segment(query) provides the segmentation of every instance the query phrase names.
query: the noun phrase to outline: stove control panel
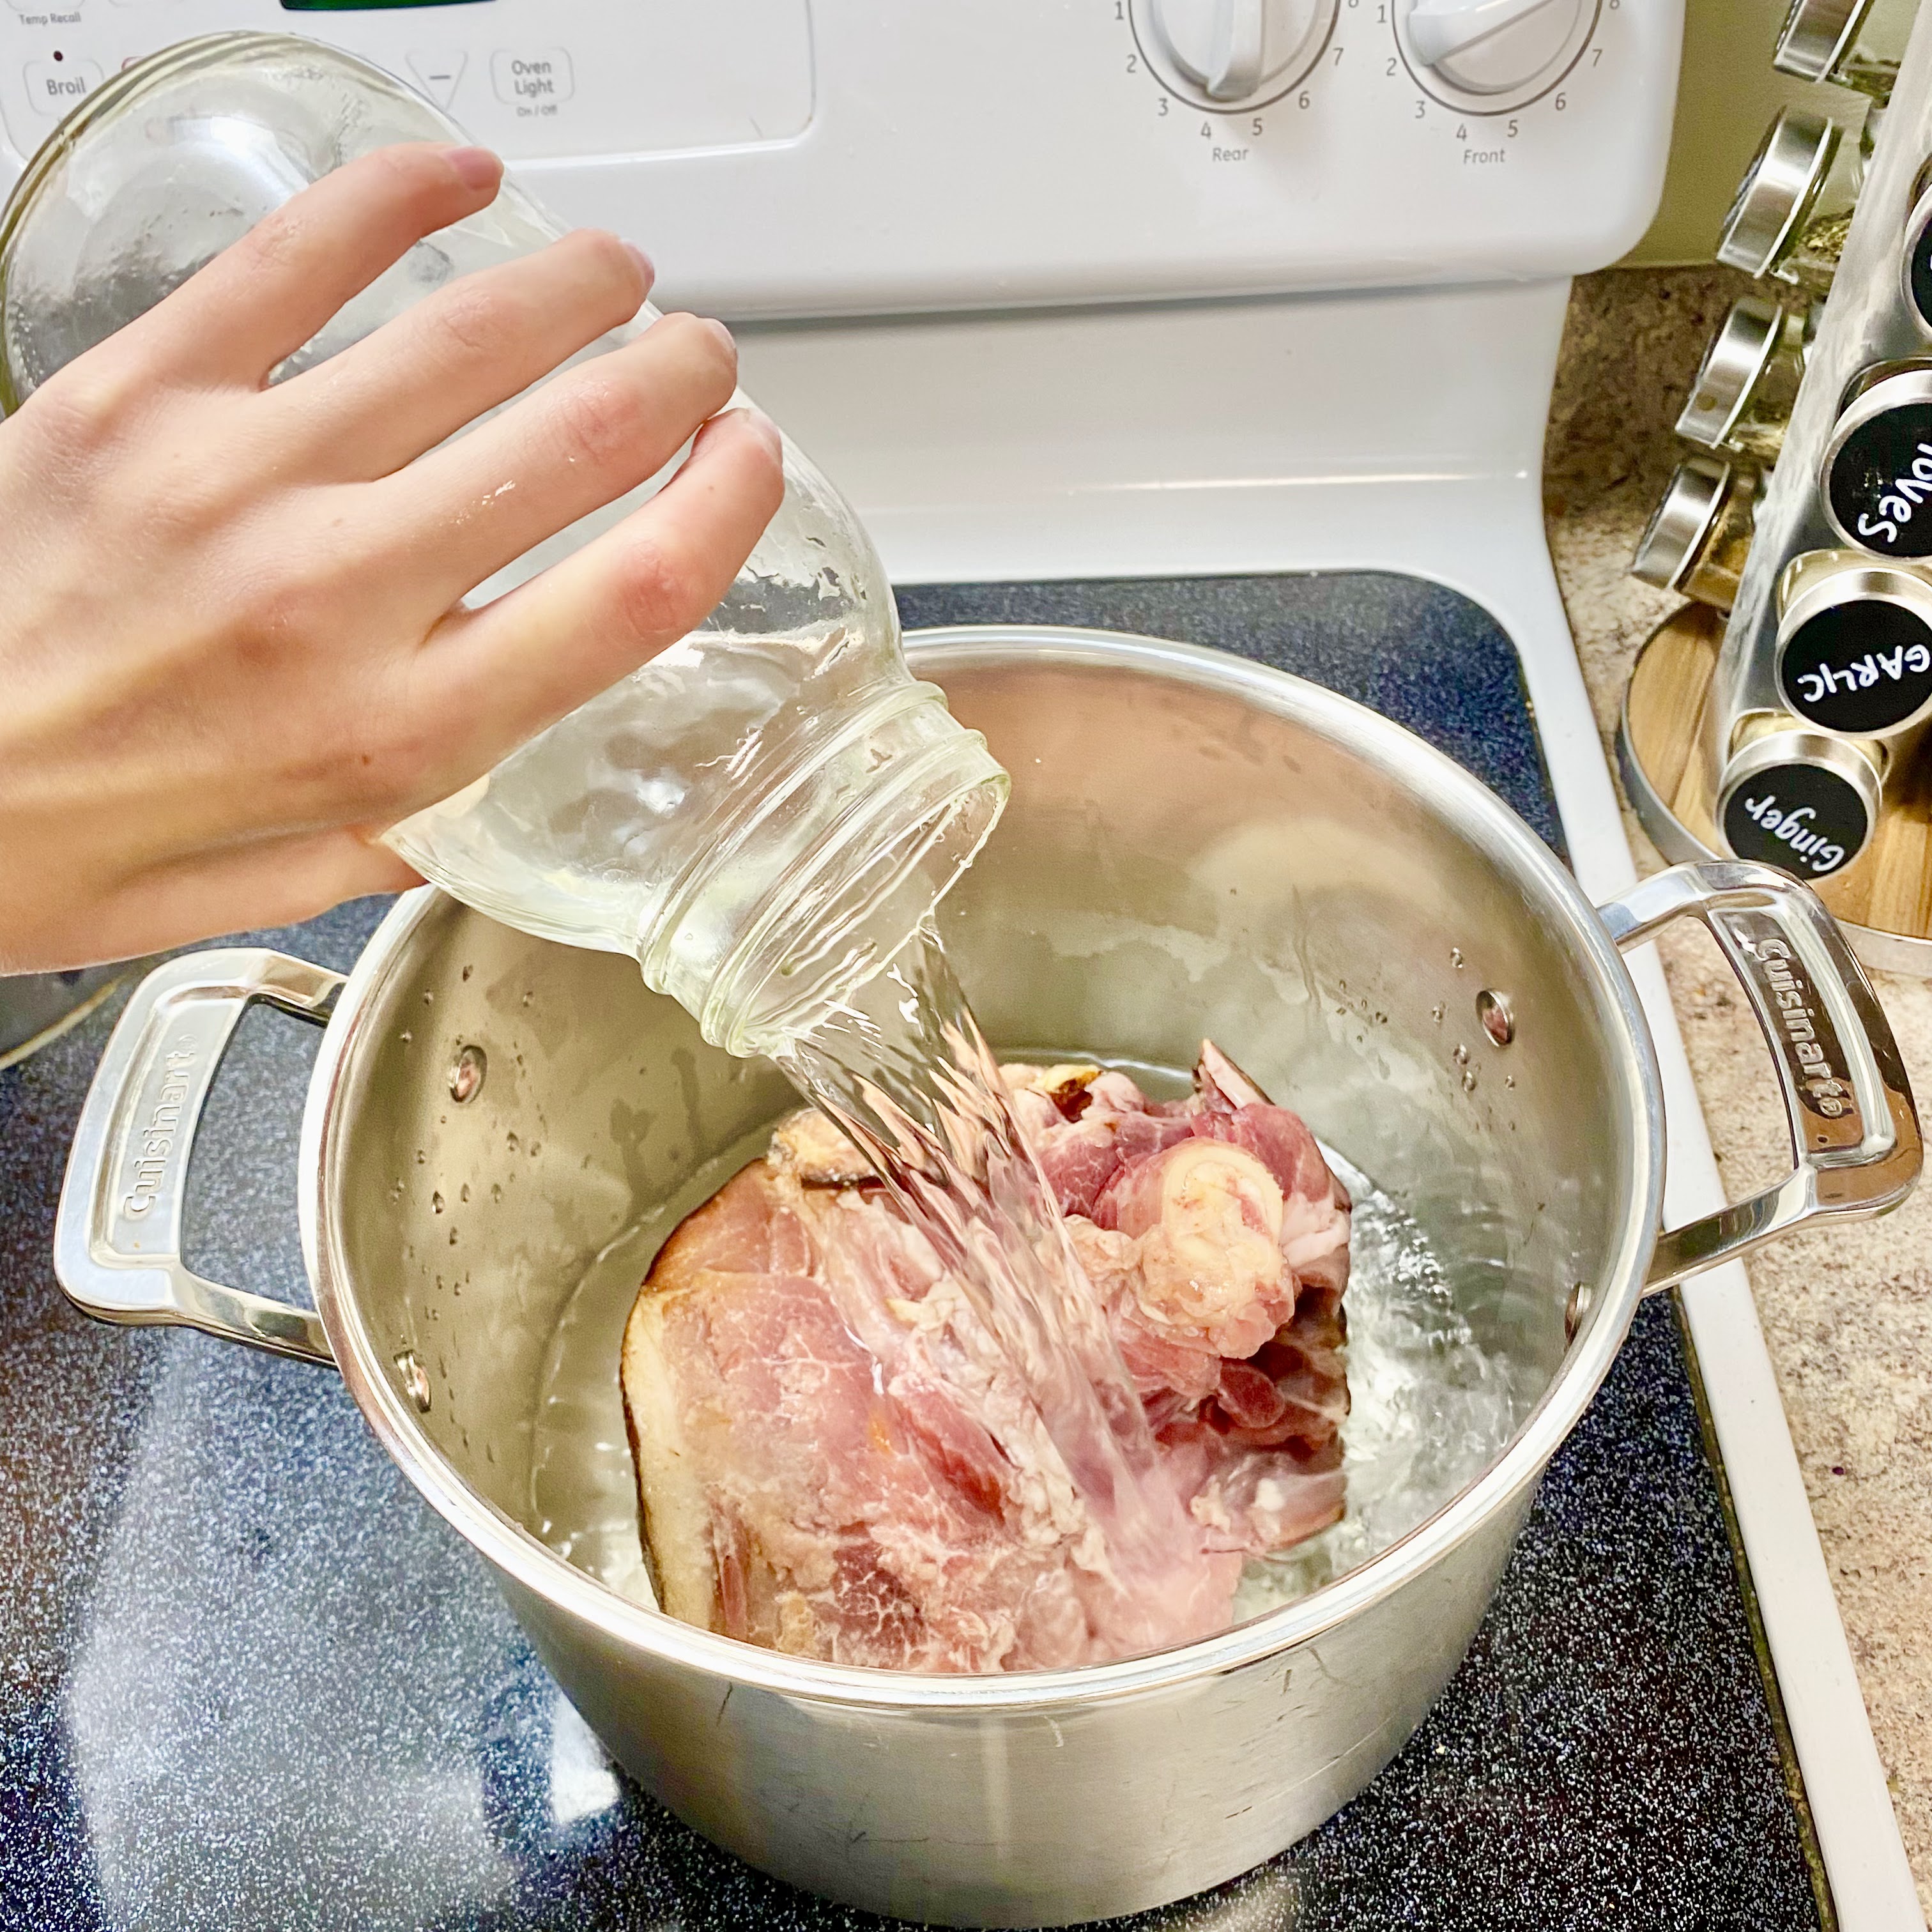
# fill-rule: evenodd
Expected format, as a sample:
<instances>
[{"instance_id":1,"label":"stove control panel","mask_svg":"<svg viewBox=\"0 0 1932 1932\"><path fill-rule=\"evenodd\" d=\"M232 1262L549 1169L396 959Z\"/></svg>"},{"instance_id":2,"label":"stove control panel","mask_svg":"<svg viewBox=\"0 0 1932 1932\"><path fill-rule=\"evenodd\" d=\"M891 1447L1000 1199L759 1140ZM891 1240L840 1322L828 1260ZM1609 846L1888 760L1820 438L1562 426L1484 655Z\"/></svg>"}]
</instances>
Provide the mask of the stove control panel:
<instances>
[{"instance_id":1,"label":"stove control panel","mask_svg":"<svg viewBox=\"0 0 1932 1932\"><path fill-rule=\"evenodd\" d=\"M359 52L411 82L506 158L565 216L633 236L659 261L664 296L741 318L984 308L1526 279L1577 273L1613 260L1642 232L1660 189L1682 38L1682 0L7 0L0 7L0 124L16 167L74 105L129 59L200 33L242 27L303 33Z\"/></svg>"}]
</instances>

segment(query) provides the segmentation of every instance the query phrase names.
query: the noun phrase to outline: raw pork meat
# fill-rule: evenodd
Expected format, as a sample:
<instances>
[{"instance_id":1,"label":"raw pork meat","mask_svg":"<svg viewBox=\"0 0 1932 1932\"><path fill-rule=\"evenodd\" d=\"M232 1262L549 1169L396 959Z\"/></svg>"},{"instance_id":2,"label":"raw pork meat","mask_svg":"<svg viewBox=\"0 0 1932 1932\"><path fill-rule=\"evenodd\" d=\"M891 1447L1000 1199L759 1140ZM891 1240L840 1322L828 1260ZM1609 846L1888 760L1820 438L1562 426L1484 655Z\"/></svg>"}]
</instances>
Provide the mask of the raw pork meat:
<instances>
[{"instance_id":1,"label":"raw pork meat","mask_svg":"<svg viewBox=\"0 0 1932 1932\"><path fill-rule=\"evenodd\" d=\"M838 1662L924 1671L992 1671L1103 1661L1124 1650L1106 1549L1020 1379L926 1240L886 1196L856 1150L822 1116L806 1112L780 1124L769 1151L679 1226L655 1261L626 1329L622 1374L649 1550L664 1608L679 1617L749 1641ZM1186 1101L1155 1104L1126 1076L1088 1066L1003 1069L1018 1120L1066 1214L1070 1232L1156 1433L1161 1476L1174 1484L1198 1532L1199 1588L1138 1616L1178 1642L1226 1626L1244 1559L1296 1543L1340 1517L1349 1203L1303 1122L1268 1100L1210 1042Z\"/></svg>"}]
</instances>

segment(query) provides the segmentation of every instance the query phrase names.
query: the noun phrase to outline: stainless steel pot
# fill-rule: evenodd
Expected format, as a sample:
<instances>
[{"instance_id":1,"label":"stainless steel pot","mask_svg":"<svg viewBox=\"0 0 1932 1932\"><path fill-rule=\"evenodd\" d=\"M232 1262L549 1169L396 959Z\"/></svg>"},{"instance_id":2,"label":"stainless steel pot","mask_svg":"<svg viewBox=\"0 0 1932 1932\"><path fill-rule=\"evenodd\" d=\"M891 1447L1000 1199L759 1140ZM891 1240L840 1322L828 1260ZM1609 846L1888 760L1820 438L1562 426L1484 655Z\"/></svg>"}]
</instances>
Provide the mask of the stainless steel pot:
<instances>
[{"instance_id":1,"label":"stainless steel pot","mask_svg":"<svg viewBox=\"0 0 1932 1932\"><path fill-rule=\"evenodd\" d=\"M708 1048L682 1010L646 993L629 962L530 940L426 890L400 901L348 979L262 951L212 952L174 961L145 982L110 1042L78 1132L57 1232L59 1278L82 1306L113 1321L180 1322L340 1368L375 1432L433 1504L478 1549L561 1685L632 1774L704 1833L770 1872L875 1911L964 1924L1030 1924L1126 1913L1213 1886L1291 1844L1357 1793L1407 1740L1466 1651L1545 1466L1606 1373L1641 1295L1814 1217L1880 1213L1907 1192L1921 1162L1914 1105L1882 1012L1819 901L1778 873L1739 862L1678 868L1594 910L1543 844L1474 778L1394 724L1311 685L1215 652L1092 633L974 631L931 634L914 656L1006 761L1016 782L1003 828L944 909L948 944L992 1038L1005 1048L1080 1047L1184 1065L1207 1032L1407 1206L1429 1232L1474 1331L1543 1391L1506 1453L1446 1508L1378 1557L1310 1597L1205 1642L1099 1669L998 1678L910 1678L824 1665L746 1647L628 1602L555 1554L532 1532L532 1409L562 1310L591 1259L628 1222L790 1100L776 1075ZM1660 1237L1664 1124L1651 1042L1618 948L1685 914L1710 927L1766 1027L1798 1148L1794 1173L1758 1198ZM304 1117L300 1218L319 1316L198 1278L182 1262L183 1189L196 1118L227 1037L251 1000L328 1022Z\"/></svg>"}]
</instances>

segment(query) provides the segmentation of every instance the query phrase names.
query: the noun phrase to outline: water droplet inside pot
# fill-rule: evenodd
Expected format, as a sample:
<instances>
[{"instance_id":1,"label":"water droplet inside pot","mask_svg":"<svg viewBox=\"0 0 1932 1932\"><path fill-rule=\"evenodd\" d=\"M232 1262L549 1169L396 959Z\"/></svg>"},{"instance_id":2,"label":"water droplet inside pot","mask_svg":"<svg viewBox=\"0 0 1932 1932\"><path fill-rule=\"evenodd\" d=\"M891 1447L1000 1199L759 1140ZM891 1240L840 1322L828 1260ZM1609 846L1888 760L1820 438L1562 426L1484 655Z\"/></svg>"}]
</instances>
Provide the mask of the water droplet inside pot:
<instances>
[{"instance_id":1,"label":"water droplet inside pot","mask_svg":"<svg viewBox=\"0 0 1932 1932\"><path fill-rule=\"evenodd\" d=\"M433 1192L432 1198L433 1212L440 1214L444 1211L445 1203L443 1198L439 1191Z\"/></svg>"}]
</instances>

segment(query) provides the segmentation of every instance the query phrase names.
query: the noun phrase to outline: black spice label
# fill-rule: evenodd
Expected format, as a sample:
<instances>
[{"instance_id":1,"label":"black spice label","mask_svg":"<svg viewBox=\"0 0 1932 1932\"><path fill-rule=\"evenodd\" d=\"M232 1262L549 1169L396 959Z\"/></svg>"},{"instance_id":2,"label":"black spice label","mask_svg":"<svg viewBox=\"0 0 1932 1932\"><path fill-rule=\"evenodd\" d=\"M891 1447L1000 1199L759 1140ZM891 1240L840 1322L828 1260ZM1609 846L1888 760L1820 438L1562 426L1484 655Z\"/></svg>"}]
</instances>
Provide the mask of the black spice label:
<instances>
[{"instance_id":1,"label":"black spice label","mask_svg":"<svg viewBox=\"0 0 1932 1932\"><path fill-rule=\"evenodd\" d=\"M1878 734L1895 729L1914 717L1932 698L1932 627L1911 611L1890 602L1867 598L1826 608L1799 626L1787 640L1779 660L1778 678L1786 704L1798 716L1828 729L1851 734Z\"/></svg>"},{"instance_id":2,"label":"black spice label","mask_svg":"<svg viewBox=\"0 0 1932 1932\"><path fill-rule=\"evenodd\" d=\"M1856 858L1868 833L1864 801L1852 784L1827 768L1794 763L1772 767L1747 780L1734 791L1724 811L1724 831L1730 849L1738 857L1774 865L1810 882L1829 876Z\"/></svg>"},{"instance_id":3,"label":"black spice label","mask_svg":"<svg viewBox=\"0 0 1932 1932\"><path fill-rule=\"evenodd\" d=\"M1904 404L1873 417L1851 433L1831 462L1825 484L1834 518L1842 531L1871 551L1888 557L1915 559L1932 555L1932 402Z\"/></svg>"},{"instance_id":4,"label":"black spice label","mask_svg":"<svg viewBox=\"0 0 1932 1932\"><path fill-rule=\"evenodd\" d=\"M1906 260L1906 286L1910 302L1922 326L1932 331L1932 217L1922 222L1911 237Z\"/></svg>"}]
</instances>

